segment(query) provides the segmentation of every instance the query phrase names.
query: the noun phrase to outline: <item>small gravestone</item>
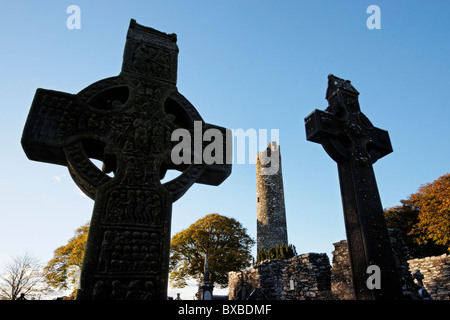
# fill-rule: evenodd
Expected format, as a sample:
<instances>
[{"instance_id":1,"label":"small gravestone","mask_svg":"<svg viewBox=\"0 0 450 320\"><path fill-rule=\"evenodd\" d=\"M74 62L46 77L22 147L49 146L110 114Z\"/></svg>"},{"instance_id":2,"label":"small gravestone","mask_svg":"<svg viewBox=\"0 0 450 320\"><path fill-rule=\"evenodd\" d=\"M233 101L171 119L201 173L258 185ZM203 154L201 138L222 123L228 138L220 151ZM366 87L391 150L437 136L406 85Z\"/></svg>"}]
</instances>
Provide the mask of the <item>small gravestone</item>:
<instances>
[{"instance_id":1,"label":"small gravestone","mask_svg":"<svg viewBox=\"0 0 450 320\"><path fill-rule=\"evenodd\" d=\"M203 282L200 288L199 300L213 300L213 290L214 286L211 284L210 279L209 266L208 257L209 256L205 255L204 266L204 275Z\"/></svg>"},{"instance_id":2,"label":"small gravestone","mask_svg":"<svg viewBox=\"0 0 450 320\"><path fill-rule=\"evenodd\" d=\"M205 123L190 102L176 90L178 48L175 34L168 34L142 26L131 20L126 43L121 74L117 76L101 80L89 86L77 94L38 89L34 98L22 137L22 145L29 159L67 166L74 181L95 202L81 275L77 299L139 300L150 299L167 299L168 272L172 203L181 197L195 182L213 185L218 185L231 174L231 165L221 161L204 163L202 153L208 146L211 153L225 155L226 129ZM178 129L194 137L194 145L190 150L183 149L190 161L172 162L172 151L177 142L172 141L172 133ZM169 182L161 183L168 169L179 170L181 174ZM210 144L205 147L202 137L208 131L216 140L213 149ZM103 170L98 169L90 159L97 159L103 161ZM222 142L217 149L218 137ZM107 173L113 173L115 177L110 177Z\"/></svg>"},{"instance_id":3,"label":"small gravestone","mask_svg":"<svg viewBox=\"0 0 450 320\"><path fill-rule=\"evenodd\" d=\"M372 164L384 156L392 152L392 148L388 132L375 127L361 111L358 100L359 92L351 85L350 81L329 75L328 87L326 95L329 105L325 111L316 110L305 119L307 140L321 144L332 159L337 162L351 266L353 283L356 298L361 300L382 299L400 299L402 292L386 224ZM367 284L371 265L379 266L381 284L380 288L372 288Z\"/></svg>"}]
</instances>

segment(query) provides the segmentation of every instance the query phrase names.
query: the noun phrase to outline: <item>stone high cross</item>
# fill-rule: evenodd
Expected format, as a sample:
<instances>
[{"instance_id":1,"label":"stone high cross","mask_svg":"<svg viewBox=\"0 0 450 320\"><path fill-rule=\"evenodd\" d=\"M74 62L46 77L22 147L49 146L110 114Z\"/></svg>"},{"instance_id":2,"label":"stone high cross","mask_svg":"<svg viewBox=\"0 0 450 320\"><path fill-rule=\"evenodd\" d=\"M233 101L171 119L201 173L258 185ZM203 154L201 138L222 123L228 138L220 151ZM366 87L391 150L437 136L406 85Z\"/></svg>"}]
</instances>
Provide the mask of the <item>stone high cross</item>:
<instances>
[{"instance_id":1,"label":"stone high cross","mask_svg":"<svg viewBox=\"0 0 450 320\"><path fill-rule=\"evenodd\" d=\"M208 164L198 161L176 165L171 161L171 151L175 143L171 141L171 133L178 128L183 128L193 133L194 128L201 124L202 132L214 127L225 138L226 129L205 123L196 110L176 89L178 48L175 34L168 34L142 26L131 20L126 43L121 74L117 76L98 81L75 95L61 92L38 89L35 95L22 137L22 145L29 159L67 166L72 177L78 186L95 201L77 298L84 299L137 300L167 298L168 273L172 203L178 199L195 183L218 185L231 174L231 165L224 162ZM178 177L166 183L160 183L168 169L182 171ZM103 172L91 162L89 158L103 161ZM192 148L192 158L199 159L198 151ZM114 178L106 174L113 172Z\"/></svg>"},{"instance_id":2,"label":"stone high cross","mask_svg":"<svg viewBox=\"0 0 450 320\"><path fill-rule=\"evenodd\" d=\"M383 210L372 165L379 159L393 151L388 132L375 127L361 111L358 100L359 92L347 81L329 74L328 79L328 87L326 95L329 105L325 111L316 110L305 119L306 132L307 140L321 144L332 159L337 162L344 213L346 231L348 243L355 297L362 300L381 299L401 299L401 288L388 232L384 218ZM370 275L366 269L371 265L377 265L381 271L381 289L368 289L367 280Z\"/></svg>"}]
</instances>

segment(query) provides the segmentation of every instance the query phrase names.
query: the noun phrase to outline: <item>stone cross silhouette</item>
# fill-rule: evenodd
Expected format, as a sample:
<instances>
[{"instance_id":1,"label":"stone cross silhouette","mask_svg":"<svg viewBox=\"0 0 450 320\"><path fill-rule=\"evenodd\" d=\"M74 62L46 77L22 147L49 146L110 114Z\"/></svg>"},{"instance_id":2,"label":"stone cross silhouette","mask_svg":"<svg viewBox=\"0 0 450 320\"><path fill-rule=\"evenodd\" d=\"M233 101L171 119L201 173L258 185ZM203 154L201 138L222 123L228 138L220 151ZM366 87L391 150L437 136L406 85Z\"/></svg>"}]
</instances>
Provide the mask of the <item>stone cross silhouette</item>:
<instances>
[{"instance_id":1,"label":"stone cross silhouette","mask_svg":"<svg viewBox=\"0 0 450 320\"><path fill-rule=\"evenodd\" d=\"M385 221L381 202L372 165L379 159L393 151L388 132L375 127L361 111L358 100L359 92L347 81L329 74L328 79L328 87L326 95L329 105L325 111L316 110L305 119L306 132L307 140L321 144L332 159L337 162L344 213L346 231L348 243L355 297L362 300L383 299L401 299L401 290L395 262ZM370 289L367 283L368 278L371 274L366 272L371 264L380 267L381 281L381 289Z\"/></svg>"},{"instance_id":2,"label":"stone cross silhouette","mask_svg":"<svg viewBox=\"0 0 450 320\"><path fill-rule=\"evenodd\" d=\"M199 160L205 147L203 140L199 147L190 149L192 162L176 164L172 161L171 152L176 142L171 141L171 133L180 128L194 135L194 128L201 128L200 134L210 129L214 129L225 138L226 129L205 123L196 110L176 89L178 48L175 34L168 34L137 24L135 20L131 20L124 53L122 72L117 76L98 81L75 95L54 91L38 89L35 95L22 137L22 145L29 159L67 166L73 179L80 188L95 201L81 275L77 299L141 300L167 299L167 293L172 203L181 197L194 182L219 186L231 173L231 164L219 161L207 164ZM181 174L169 182L160 183L169 169L178 170ZM89 159L103 160L103 171L97 168ZM221 154L225 155L225 143L221 143Z\"/></svg>"}]
</instances>

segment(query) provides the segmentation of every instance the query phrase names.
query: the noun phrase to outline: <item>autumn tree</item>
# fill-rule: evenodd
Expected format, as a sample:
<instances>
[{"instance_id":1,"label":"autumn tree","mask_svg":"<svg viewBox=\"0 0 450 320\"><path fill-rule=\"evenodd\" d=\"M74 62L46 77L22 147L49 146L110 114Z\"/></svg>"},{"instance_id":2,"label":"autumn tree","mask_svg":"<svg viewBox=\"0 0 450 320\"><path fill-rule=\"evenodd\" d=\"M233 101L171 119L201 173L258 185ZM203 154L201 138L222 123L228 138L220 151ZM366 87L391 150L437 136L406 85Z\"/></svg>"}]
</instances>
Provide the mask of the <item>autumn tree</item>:
<instances>
[{"instance_id":1,"label":"autumn tree","mask_svg":"<svg viewBox=\"0 0 450 320\"><path fill-rule=\"evenodd\" d=\"M203 276L205 256L207 255L209 267L211 283L224 288L228 285L228 272L232 271L241 270L249 266L252 260L251 249L255 242L246 232L246 230L239 222L234 219L217 214L210 214L196 222L186 229L174 235L171 240L170 259L170 281L174 287L182 287L186 286L186 279L190 277L195 279L200 283Z\"/></svg>"},{"instance_id":2,"label":"autumn tree","mask_svg":"<svg viewBox=\"0 0 450 320\"><path fill-rule=\"evenodd\" d=\"M450 174L445 174L433 182L421 186L417 193L412 194L406 201L407 204L418 209L418 223L414 225L411 234L418 235L418 243L424 243L433 242L439 245L446 246L450 252Z\"/></svg>"},{"instance_id":3,"label":"autumn tree","mask_svg":"<svg viewBox=\"0 0 450 320\"><path fill-rule=\"evenodd\" d=\"M404 236L404 242L408 247L412 256L418 258L433 255L441 254L450 249L450 174L446 174L433 182L423 185L419 188L418 192L411 195L405 200L401 200L401 205L390 208L385 210L385 216L388 227L400 229Z\"/></svg>"},{"instance_id":4,"label":"autumn tree","mask_svg":"<svg viewBox=\"0 0 450 320\"><path fill-rule=\"evenodd\" d=\"M415 258L421 258L429 256L439 255L446 252L447 248L441 245L438 245L433 242L423 243L420 242L417 235L412 233L413 228L418 222L419 213L418 209L407 204L405 200L401 200L402 205L392 207L385 210L385 217L388 228L395 228L400 230L402 235L402 239L409 250L410 255Z\"/></svg>"},{"instance_id":5,"label":"autumn tree","mask_svg":"<svg viewBox=\"0 0 450 320\"><path fill-rule=\"evenodd\" d=\"M26 296L38 294L46 289L43 279L42 269L38 259L27 253L23 254L23 255L12 258L12 262L5 264L5 265L0 272L0 300L17 300L22 294Z\"/></svg>"},{"instance_id":6,"label":"autumn tree","mask_svg":"<svg viewBox=\"0 0 450 320\"><path fill-rule=\"evenodd\" d=\"M70 284L74 284L76 280L75 275L81 268L84 256L89 227L89 223L88 223L75 230L75 236L69 240L67 244L56 249L53 258L48 263L44 270L47 283L52 286L61 290L68 289Z\"/></svg>"}]
</instances>

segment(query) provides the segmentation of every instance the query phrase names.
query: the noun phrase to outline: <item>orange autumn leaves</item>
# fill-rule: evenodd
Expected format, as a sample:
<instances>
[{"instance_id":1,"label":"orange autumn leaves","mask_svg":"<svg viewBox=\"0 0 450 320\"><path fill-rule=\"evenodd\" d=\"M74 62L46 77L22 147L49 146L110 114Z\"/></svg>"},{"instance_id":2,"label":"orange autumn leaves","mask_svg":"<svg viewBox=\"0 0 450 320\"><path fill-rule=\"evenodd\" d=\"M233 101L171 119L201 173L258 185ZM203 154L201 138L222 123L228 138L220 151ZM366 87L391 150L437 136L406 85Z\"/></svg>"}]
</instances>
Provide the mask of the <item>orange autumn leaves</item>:
<instances>
[{"instance_id":1,"label":"orange autumn leaves","mask_svg":"<svg viewBox=\"0 0 450 320\"><path fill-rule=\"evenodd\" d=\"M406 201L407 204L418 209L418 221L413 227L411 233L417 235L418 243L425 243L431 240L437 244L446 246L450 249L450 174L446 174L433 182L421 186L417 193L412 194Z\"/></svg>"},{"instance_id":2,"label":"orange autumn leaves","mask_svg":"<svg viewBox=\"0 0 450 320\"><path fill-rule=\"evenodd\" d=\"M445 174L434 181L421 186L416 193L412 194L405 200L401 200L402 205L393 207L385 210L385 216L388 227L401 229L405 243L409 248L410 252L416 257L421 257L431 255L439 255L446 251L450 251L450 174Z\"/></svg>"}]
</instances>

